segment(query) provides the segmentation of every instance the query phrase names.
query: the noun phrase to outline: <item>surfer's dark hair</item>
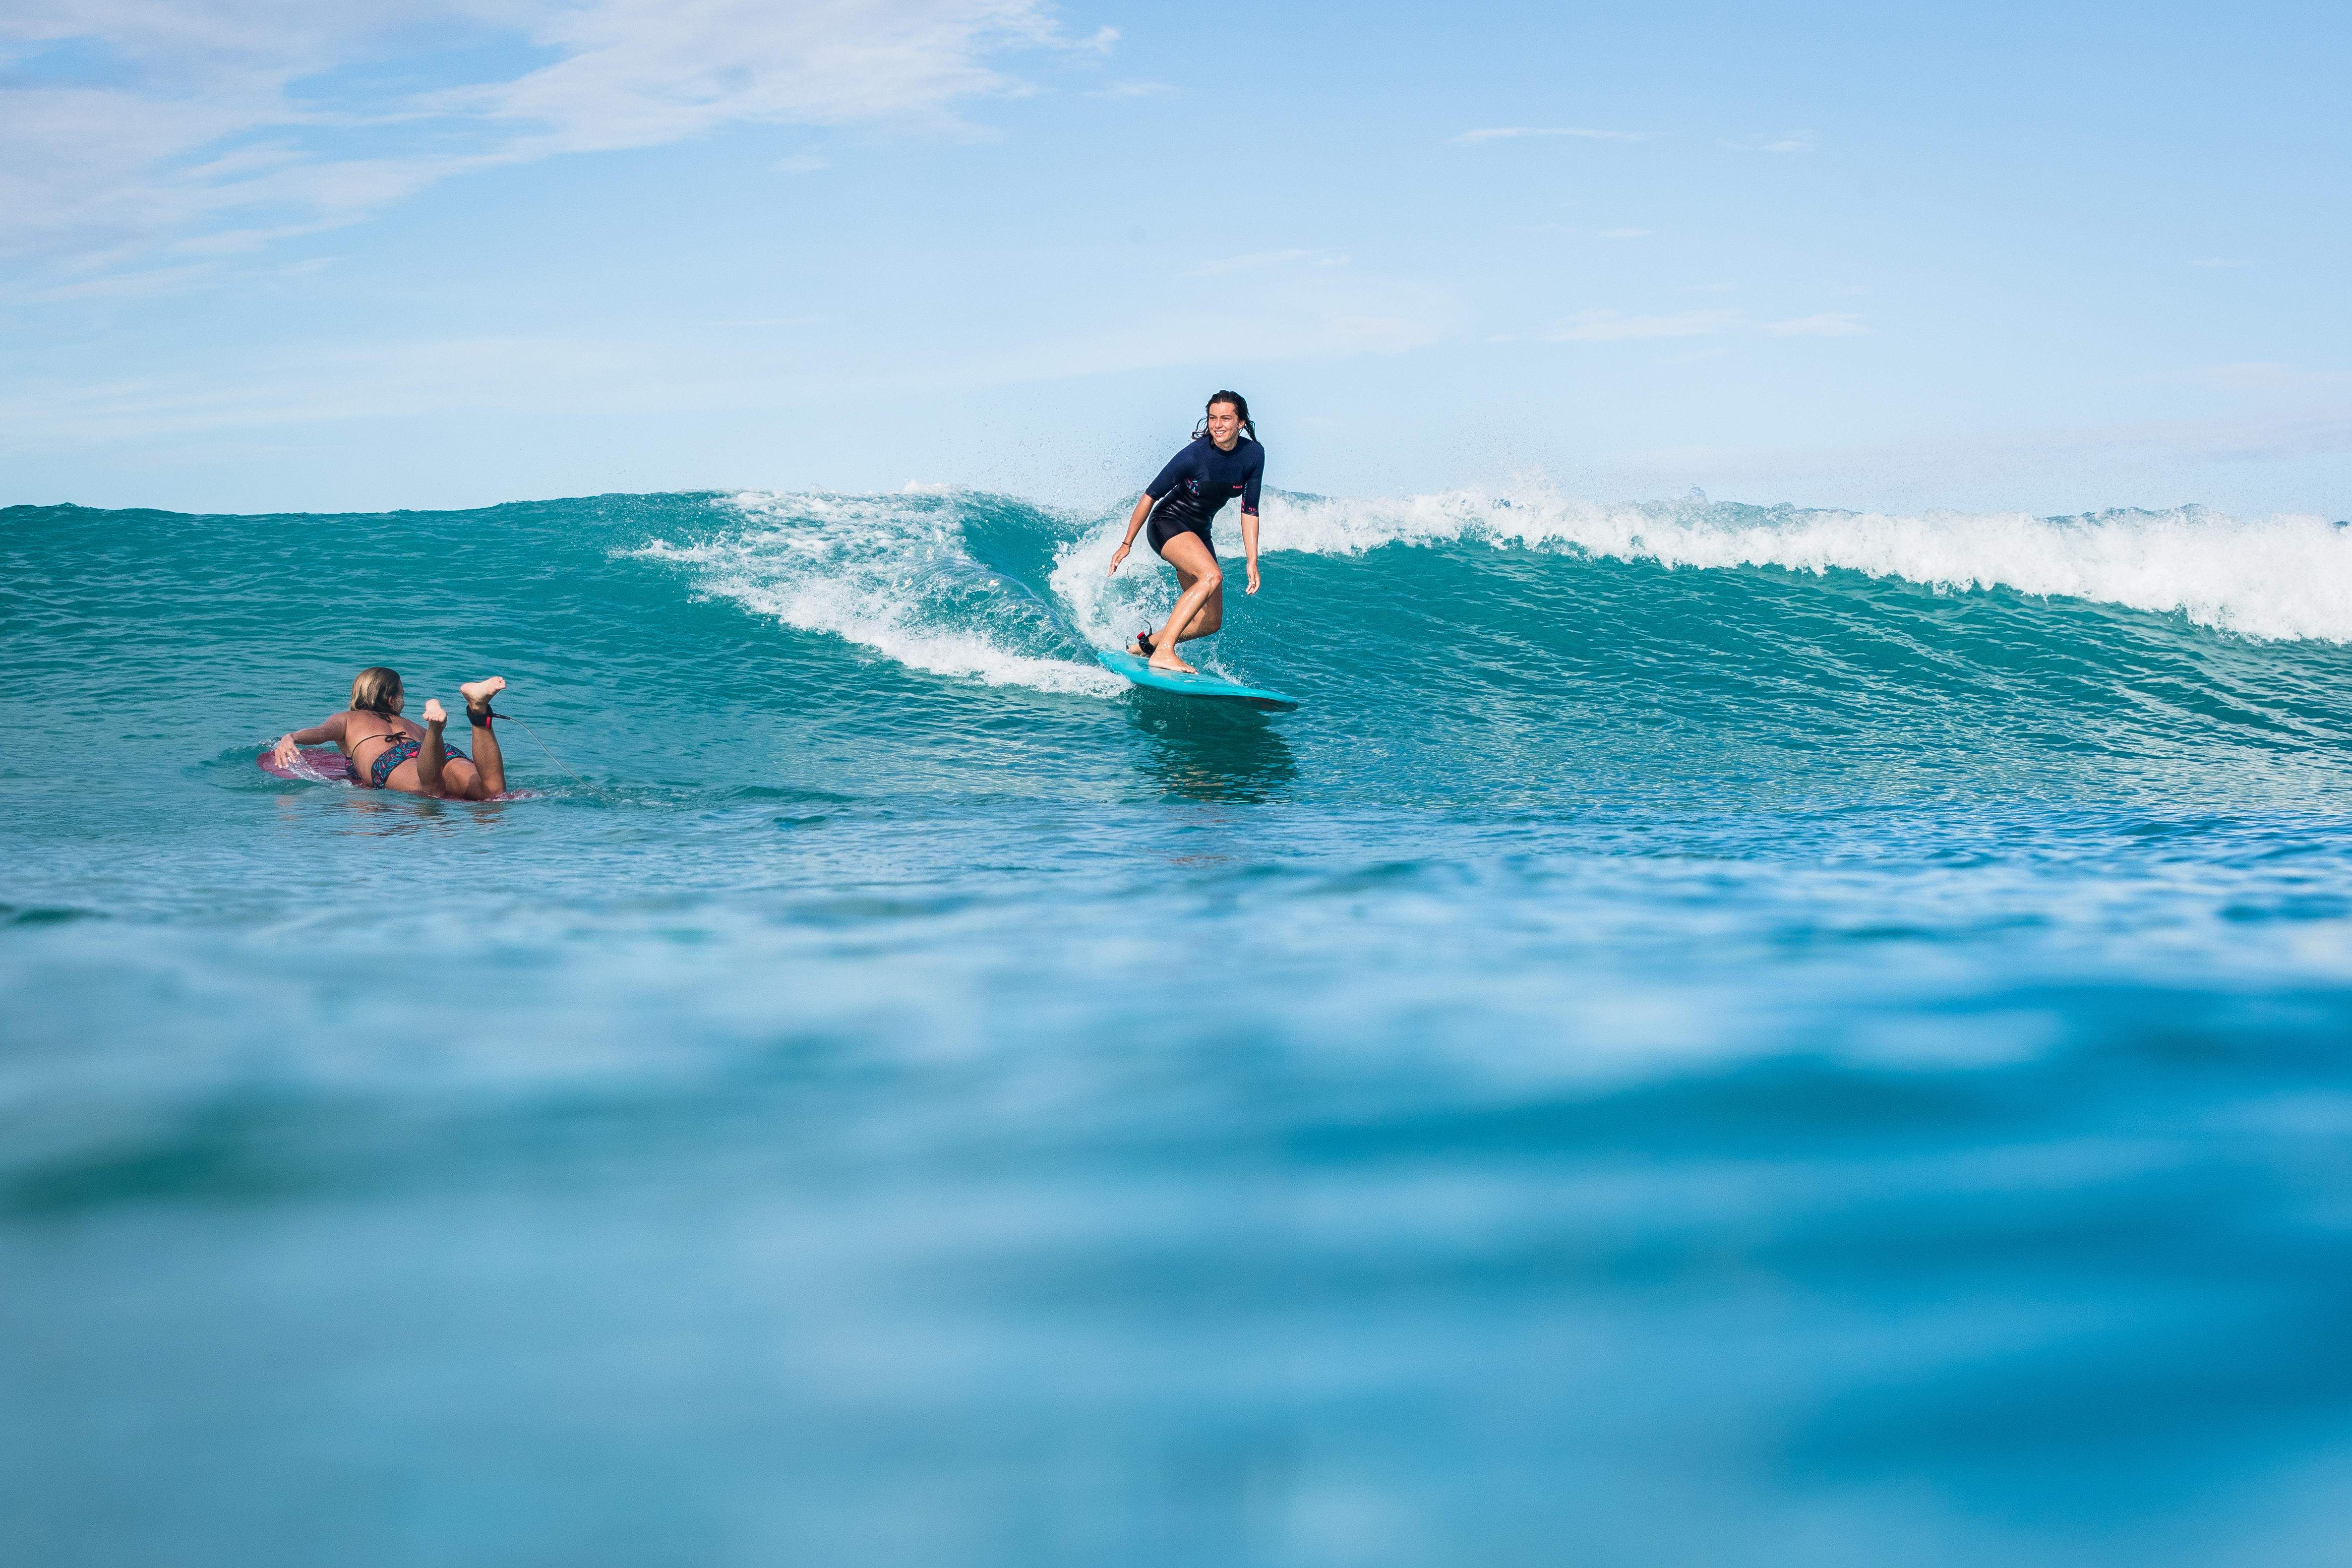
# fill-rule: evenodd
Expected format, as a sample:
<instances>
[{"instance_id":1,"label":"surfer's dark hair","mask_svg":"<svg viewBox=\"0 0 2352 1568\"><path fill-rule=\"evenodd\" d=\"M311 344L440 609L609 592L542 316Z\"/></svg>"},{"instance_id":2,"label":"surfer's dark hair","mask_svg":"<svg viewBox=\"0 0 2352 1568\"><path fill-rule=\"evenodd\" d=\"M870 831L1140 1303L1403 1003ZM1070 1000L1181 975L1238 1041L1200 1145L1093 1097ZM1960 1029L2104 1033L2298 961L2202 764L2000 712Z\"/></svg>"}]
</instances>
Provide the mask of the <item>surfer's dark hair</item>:
<instances>
[{"instance_id":1,"label":"surfer's dark hair","mask_svg":"<svg viewBox=\"0 0 2352 1568\"><path fill-rule=\"evenodd\" d=\"M352 710L374 712L390 716L403 695L402 680L396 671L387 667L378 666L362 669L353 680L350 706Z\"/></svg>"},{"instance_id":2,"label":"surfer's dark hair","mask_svg":"<svg viewBox=\"0 0 2352 1568\"><path fill-rule=\"evenodd\" d=\"M1232 390L1220 390L1211 395L1204 406L1204 414L1192 434L1195 440L1207 435L1207 414L1218 402L1232 405L1240 419L1243 431L1255 441L1257 437L1245 398Z\"/></svg>"}]
</instances>

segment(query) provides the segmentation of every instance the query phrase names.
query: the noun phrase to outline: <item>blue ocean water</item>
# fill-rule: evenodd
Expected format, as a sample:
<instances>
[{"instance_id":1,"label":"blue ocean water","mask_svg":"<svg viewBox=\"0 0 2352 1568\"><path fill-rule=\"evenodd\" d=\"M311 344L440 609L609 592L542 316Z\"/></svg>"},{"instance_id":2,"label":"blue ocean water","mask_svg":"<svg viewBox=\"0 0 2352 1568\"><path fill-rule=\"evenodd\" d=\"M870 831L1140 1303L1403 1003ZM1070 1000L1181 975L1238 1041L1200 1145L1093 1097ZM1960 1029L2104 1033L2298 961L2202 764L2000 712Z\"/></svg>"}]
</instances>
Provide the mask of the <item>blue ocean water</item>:
<instances>
[{"instance_id":1,"label":"blue ocean water","mask_svg":"<svg viewBox=\"0 0 2352 1568\"><path fill-rule=\"evenodd\" d=\"M1234 602L1203 667L1302 696L1297 714L1234 713L1122 686L1092 660L1170 602L1158 565L1104 580L1118 519L969 493L611 496L453 513L226 517L27 507L0 511L0 1559L38 1564L1422 1564L2340 1563L2352 1522L2352 530L2317 518L1881 516L1682 501L1612 508L1535 493L1268 500L1265 593ZM512 800L464 805L275 779L255 765L269 740L340 708L359 667L394 665L413 702L503 673Z\"/></svg>"}]
</instances>

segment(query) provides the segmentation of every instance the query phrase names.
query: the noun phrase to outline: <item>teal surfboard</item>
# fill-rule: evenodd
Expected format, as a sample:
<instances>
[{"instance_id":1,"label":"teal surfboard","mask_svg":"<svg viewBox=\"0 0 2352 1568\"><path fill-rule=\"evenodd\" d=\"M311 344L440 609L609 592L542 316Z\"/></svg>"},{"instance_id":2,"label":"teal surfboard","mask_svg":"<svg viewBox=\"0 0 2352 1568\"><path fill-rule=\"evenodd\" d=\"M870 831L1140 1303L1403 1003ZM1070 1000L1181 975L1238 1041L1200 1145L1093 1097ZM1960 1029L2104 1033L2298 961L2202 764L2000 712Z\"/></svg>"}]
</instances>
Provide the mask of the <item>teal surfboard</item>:
<instances>
[{"instance_id":1,"label":"teal surfboard","mask_svg":"<svg viewBox=\"0 0 2352 1568\"><path fill-rule=\"evenodd\" d=\"M1097 649L1098 660L1108 668L1136 685L1190 697L1222 700L1268 710L1289 711L1300 706L1297 700L1276 691L1237 685L1207 674L1171 673L1151 669L1144 657L1120 650Z\"/></svg>"}]
</instances>

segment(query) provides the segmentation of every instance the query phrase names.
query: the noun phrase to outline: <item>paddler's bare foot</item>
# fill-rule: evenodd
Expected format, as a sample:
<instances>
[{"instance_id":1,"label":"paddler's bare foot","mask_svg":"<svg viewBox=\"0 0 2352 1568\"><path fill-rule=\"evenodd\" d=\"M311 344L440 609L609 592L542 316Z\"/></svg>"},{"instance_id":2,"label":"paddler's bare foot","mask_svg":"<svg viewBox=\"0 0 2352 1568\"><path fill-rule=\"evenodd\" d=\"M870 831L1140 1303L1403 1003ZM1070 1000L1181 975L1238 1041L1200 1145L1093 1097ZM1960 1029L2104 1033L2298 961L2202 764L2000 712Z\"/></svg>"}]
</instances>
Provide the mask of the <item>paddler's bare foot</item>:
<instances>
[{"instance_id":1,"label":"paddler's bare foot","mask_svg":"<svg viewBox=\"0 0 2352 1568\"><path fill-rule=\"evenodd\" d=\"M447 719L447 713L436 699L428 699L423 712L424 721L429 726L445 725Z\"/></svg>"},{"instance_id":2,"label":"paddler's bare foot","mask_svg":"<svg viewBox=\"0 0 2352 1568\"><path fill-rule=\"evenodd\" d=\"M1150 661L1149 668L1168 673L1199 673L1194 667L1166 651L1155 653Z\"/></svg>"},{"instance_id":3,"label":"paddler's bare foot","mask_svg":"<svg viewBox=\"0 0 2352 1568\"><path fill-rule=\"evenodd\" d=\"M494 695L504 689L506 683L502 677L494 676L478 681L461 685L459 689L470 714L487 708Z\"/></svg>"}]
</instances>

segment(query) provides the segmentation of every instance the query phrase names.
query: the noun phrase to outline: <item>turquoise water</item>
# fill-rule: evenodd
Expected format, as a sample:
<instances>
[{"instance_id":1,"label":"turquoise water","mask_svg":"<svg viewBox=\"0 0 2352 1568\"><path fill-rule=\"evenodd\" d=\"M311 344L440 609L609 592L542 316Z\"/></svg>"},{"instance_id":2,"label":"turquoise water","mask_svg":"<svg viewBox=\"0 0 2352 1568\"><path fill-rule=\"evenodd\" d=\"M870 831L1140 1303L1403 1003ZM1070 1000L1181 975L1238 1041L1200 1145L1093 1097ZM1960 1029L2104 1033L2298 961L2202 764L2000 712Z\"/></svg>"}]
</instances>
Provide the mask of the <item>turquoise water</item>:
<instances>
[{"instance_id":1,"label":"turquoise water","mask_svg":"<svg viewBox=\"0 0 2352 1568\"><path fill-rule=\"evenodd\" d=\"M1305 699L1295 715L1226 712L1120 685L1091 658L1169 602L1160 568L1102 580L1117 521L977 494L613 496L458 513L223 518L35 507L0 510L6 750L0 761L0 1557L46 1564L2336 1563L2352 1514L2352 532L2315 518L1904 516L1468 493L1383 501L1271 499L1265 594L1234 605L1205 667ZM423 699L503 673L512 801L449 804L269 777L256 752L340 706L356 668L384 661Z\"/></svg>"}]
</instances>

